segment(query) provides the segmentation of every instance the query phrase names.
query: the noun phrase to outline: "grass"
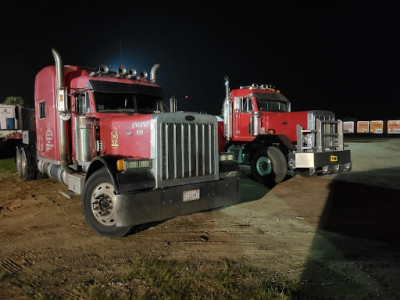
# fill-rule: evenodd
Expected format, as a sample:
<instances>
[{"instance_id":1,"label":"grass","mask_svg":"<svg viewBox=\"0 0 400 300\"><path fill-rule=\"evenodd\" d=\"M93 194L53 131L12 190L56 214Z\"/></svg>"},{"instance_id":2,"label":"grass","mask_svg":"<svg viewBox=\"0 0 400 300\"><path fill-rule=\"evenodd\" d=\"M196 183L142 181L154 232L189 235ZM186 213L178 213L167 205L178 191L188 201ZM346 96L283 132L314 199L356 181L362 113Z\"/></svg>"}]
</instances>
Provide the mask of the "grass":
<instances>
[{"instance_id":1,"label":"grass","mask_svg":"<svg viewBox=\"0 0 400 300\"><path fill-rule=\"evenodd\" d=\"M248 266L245 262L239 262L226 259L217 261L181 262L157 259L138 259L123 267L125 268L116 275L114 274L110 281L100 278L93 279L79 287L85 299L113 299L117 298L130 299L291 299L298 291L296 284L281 280L277 281L263 270Z\"/></svg>"},{"instance_id":2,"label":"grass","mask_svg":"<svg viewBox=\"0 0 400 300\"><path fill-rule=\"evenodd\" d=\"M8 158L4 159L0 159L0 181L8 177L14 173L16 172L15 159L13 158Z\"/></svg>"},{"instance_id":3,"label":"grass","mask_svg":"<svg viewBox=\"0 0 400 300\"><path fill-rule=\"evenodd\" d=\"M9 275L8 273L2 270L0 270L0 282L7 278Z\"/></svg>"}]
</instances>

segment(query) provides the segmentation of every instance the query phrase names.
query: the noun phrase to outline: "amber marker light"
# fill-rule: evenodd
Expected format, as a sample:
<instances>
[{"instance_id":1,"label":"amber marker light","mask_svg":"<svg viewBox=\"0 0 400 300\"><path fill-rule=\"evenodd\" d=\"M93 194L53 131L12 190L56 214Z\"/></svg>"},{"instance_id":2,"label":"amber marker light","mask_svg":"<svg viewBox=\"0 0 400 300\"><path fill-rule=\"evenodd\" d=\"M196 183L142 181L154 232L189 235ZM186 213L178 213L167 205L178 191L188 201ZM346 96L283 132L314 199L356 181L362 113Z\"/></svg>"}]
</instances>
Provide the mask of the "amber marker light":
<instances>
[{"instance_id":1,"label":"amber marker light","mask_svg":"<svg viewBox=\"0 0 400 300\"><path fill-rule=\"evenodd\" d=\"M120 171L124 171L124 162L125 160L123 159L119 159L117 162L117 170Z\"/></svg>"}]
</instances>

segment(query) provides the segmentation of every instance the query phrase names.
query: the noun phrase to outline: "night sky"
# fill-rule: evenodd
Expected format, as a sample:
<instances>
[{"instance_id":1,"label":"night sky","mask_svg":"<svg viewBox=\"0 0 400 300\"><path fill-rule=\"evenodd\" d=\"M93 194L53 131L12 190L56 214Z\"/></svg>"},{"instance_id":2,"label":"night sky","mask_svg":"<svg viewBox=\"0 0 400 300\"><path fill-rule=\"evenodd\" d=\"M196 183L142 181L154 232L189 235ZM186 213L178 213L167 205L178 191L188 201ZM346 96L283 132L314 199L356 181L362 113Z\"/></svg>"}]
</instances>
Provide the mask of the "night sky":
<instances>
[{"instance_id":1,"label":"night sky","mask_svg":"<svg viewBox=\"0 0 400 300\"><path fill-rule=\"evenodd\" d=\"M94 67L105 64L115 71L122 63L127 69L133 67L140 71L145 69L149 72L153 64L161 63L157 77L167 96L174 95L178 98L178 109L197 111L219 114L225 94L224 75L230 76L231 89L244 85L269 83L275 85L292 103L292 110L322 109L334 111L338 118L375 119L400 119L399 64L400 49L399 42L399 6L396 1L377 1L373 3L361 1L264 1L260 4L248 1L236 6L230 3L216 9L211 3L201 2L201 6L192 2L185 5L161 7L155 2L142 6L134 2L111 1L93 6L80 2L64 2L63 8L56 11L54 5L25 7L21 4L1 9L0 28L2 40L0 50L2 61L2 69L0 73L0 102L9 96L22 96L28 106L32 106L34 93L33 89L35 74L43 67L54 64L51 48L57 49L65 64Z\"/></svg>"}]
</instances>

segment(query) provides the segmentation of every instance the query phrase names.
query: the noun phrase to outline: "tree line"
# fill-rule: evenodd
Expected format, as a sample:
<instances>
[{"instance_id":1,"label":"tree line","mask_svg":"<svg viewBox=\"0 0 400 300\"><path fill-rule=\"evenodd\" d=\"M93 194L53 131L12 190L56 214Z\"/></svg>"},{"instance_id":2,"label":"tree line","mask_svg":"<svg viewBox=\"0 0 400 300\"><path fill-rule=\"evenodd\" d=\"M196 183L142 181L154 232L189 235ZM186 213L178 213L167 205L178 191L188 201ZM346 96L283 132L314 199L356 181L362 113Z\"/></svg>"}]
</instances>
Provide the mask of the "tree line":
<instances>
[{"instance_id":1,"label":"tree line","mask_svg":"<svg viewBox=\"0 0 400 300\"><path fill-rule=\"evenodd\" d=\"M20 105L22 108L24 104L24 99L22 97L16 96L10 96L6 98L3 102L3 104L14 105Z\"/></svg>"}]
</instances>

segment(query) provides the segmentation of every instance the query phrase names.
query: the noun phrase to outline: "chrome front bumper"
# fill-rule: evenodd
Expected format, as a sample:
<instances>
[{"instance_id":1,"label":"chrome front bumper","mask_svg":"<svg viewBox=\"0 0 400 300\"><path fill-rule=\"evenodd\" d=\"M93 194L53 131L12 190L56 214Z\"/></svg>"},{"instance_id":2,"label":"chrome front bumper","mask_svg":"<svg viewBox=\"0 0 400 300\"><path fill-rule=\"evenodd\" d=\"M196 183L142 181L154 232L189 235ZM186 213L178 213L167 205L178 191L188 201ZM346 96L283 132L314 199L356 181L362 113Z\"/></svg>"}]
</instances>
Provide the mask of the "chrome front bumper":
<instances>
[{"instance_id":1,"label":"chrome front bumper","mask_svg":"<svg viewBox=\"0 0 400 300\"><path fill-rule=\"evenodd\" d=\"M350 150L344 150L342 151L316 152L289 153L289 165L291 169L308 169L316 171L319 169L326 174L326 172L335 173L349 171L351 170L351 157Z\"/></svg>"}]
</instances>

